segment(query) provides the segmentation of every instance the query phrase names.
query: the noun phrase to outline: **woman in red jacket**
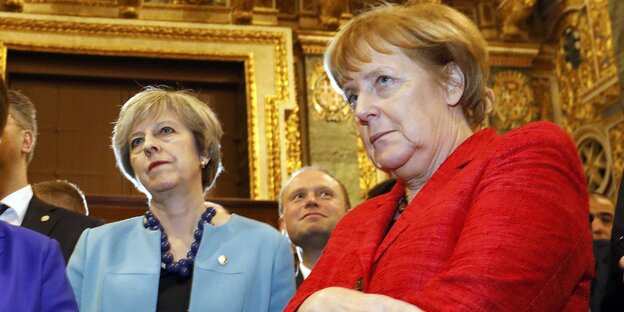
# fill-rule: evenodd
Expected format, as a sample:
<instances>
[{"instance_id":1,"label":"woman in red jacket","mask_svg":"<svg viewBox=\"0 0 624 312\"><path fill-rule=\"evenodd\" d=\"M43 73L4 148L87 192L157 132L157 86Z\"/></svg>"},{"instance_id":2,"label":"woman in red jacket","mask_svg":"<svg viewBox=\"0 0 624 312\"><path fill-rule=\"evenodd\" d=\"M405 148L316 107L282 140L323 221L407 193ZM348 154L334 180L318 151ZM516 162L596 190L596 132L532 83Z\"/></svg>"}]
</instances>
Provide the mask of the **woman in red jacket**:
<instances>
[{"instance_id":1,"label":"woman in red jacket","mask_svg":"<svg viewBox=\"0 0 624 312\"><path fill-rule=\"evenodd\" d=\"M287 311L544 311L587 311L593 262L587 193L581 164L574 145L568 135L556 125L542 122L530 124L500 136L491 128L473 132L493 106L493 92L485 86L489 73L485 40L472 21L452 8L436 4L383 5L352 19L331 42L325 55L327 72L353 110L361 138L373 163L379 168L392 174L399 181L390 193L366 201L343 218L334 231L321 259L287 307Z\"/></svg>"}]
</instances>

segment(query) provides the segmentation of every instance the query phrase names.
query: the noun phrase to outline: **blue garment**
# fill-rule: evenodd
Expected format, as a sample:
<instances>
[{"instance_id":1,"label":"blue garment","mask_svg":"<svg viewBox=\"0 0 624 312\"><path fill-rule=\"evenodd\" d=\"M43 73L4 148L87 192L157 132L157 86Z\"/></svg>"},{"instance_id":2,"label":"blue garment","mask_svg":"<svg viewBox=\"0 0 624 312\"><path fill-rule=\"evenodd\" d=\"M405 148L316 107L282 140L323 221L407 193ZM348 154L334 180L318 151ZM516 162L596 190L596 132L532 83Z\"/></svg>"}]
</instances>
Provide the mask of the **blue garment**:
<instances>
[{"instance_id":1,"label":"blue garment","mask_svg":"<svg viewBox=\"0 0 624 312\"><path fill-rule=\"evenodd\" d=\"M30 230L10 225L4 221L0 221L0 311L39 312L69 312L78 311L74 296L65 272L65 263L57 242L45 236Z\"/></svg>"},{"instance_id":2,"label":"blue garment","mask_svg":"<svg viewBox=\"0 0 624 312\"><path fill-rule=\"evenodd\" d=\"M197 254L193 274L190 311L282 311L295 290L292 252L288 241L273 228L265 224L233 214L228 222L218 227L205 226L200 247ZM141 216L87 230L83 233L69 262L67 270L81 311L155 311L157 302L160 267L160 232L144 229ZM218 260L221 255L227 257L227 263L223 264Z\"/></svg>"}]
</instances>

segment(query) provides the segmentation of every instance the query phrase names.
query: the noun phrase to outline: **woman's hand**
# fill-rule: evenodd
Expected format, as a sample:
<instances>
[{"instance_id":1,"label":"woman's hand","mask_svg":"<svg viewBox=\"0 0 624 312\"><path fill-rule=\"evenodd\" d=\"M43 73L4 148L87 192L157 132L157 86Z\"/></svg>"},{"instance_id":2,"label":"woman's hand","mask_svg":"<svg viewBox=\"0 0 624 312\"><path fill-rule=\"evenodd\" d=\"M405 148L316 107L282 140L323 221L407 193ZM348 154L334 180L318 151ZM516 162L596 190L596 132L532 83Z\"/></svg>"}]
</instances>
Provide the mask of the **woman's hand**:
<instances>
[{"instance_id":1,"label":"woman's hand","mask_svg":"<svg viewBox=\"0 0 624 312\"><path fill-rule=\"evenodd\" d=\"M338 311L389 311L422 312L422 310L413 305L387 296L375 294L368 294L346 288L338 287L329 287L316 292L305 300L298 310L301 312L312 312L321 311L325 312Z\"/></svg>"}]
</instances>

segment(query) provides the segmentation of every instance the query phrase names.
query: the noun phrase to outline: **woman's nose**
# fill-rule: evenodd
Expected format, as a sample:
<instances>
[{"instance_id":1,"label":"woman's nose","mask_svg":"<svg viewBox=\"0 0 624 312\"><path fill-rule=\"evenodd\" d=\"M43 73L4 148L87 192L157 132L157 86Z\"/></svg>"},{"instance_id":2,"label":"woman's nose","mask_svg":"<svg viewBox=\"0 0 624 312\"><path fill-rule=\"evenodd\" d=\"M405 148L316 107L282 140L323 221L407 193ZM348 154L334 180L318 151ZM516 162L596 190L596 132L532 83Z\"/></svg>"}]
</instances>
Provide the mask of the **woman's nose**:
<instances>
[{"instance_id":1,"label":"woman's nose","mask_svg":"<svg viewBox=\"0 0 624 312\"><path fill-rule=\"evenodd\" d=\"M378 116L380 112L376 103L371 97L364 94L360 94L357 100L357 104L355 108L355 114L357 121L361 124L366 125L372 119Z\"/></svg>"},{"instance_id":2,"label":"woman's nose","mask_svg":"<svg viewBox=\"0 0 624 312\"><path fill-rule=\"evenodd\" d=\"M149 157L153 153L160 151L160 148L156 139L152 136L148 134L149 135L145 135L143 146L143 148L145 155Z\"/></svg>"}]
</instances>

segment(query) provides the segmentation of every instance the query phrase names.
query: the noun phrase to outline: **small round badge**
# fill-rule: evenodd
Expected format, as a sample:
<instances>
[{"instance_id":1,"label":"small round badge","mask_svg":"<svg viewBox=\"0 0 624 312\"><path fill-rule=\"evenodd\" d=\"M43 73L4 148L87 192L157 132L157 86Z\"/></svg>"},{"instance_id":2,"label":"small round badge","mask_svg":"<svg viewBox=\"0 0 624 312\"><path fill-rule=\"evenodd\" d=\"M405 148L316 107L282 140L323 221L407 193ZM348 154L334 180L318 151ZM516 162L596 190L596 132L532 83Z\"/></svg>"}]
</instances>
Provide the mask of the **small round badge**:
<instances>
[{"instance_id":1,"label":"small round badge","mask_svg":"<svg viewBox=\"0 0 624 312\"><path fill-rule=\"evenodd\" d=\"M224 255L220 255L217 260L219 263L219 264L223 265L227 264L228 260L228 258Z\"/></svg>"},{"instance_id":2,"label":"small round badge","mask_svg":"<svg viewBox=\"0 0 624 312\"><path fill-rule=\"evenodd\" d=\"M46 215L45 215L43 216L42 216L40 220L43 222L45 222L49 220L50 220L50 216Z\"/></svg>"}]
</instances>

